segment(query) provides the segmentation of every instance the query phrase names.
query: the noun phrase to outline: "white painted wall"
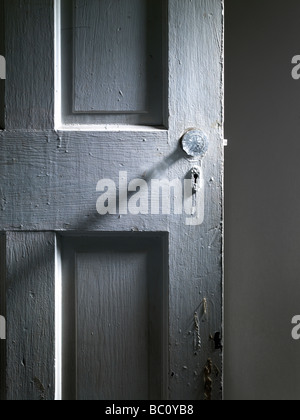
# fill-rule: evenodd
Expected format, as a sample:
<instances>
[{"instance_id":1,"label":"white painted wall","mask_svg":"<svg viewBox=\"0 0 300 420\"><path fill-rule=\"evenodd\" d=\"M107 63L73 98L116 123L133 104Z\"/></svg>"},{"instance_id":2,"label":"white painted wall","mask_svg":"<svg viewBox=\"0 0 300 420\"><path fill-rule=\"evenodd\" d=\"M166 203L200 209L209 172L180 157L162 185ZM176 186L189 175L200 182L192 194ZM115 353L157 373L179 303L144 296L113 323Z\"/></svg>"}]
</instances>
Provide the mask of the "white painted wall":
<instances>
[{"instance_id":1,"label":"white painted wall","mask_svg":"<svg viewBox=\"0 0 300 420\"><path fill-rule=\"evenodd\" d=\"M300 0L252 0L247 2L239 0L226 0L226 137L230 140L226 154L226 292L225 314L226 318L225 399L244 399L300 399L300 341L293 341L291 337L291 321L293 316L300 313L300 81L294 81L291 76L293 56L300 54Z\"/></svg>"}]
</instances>

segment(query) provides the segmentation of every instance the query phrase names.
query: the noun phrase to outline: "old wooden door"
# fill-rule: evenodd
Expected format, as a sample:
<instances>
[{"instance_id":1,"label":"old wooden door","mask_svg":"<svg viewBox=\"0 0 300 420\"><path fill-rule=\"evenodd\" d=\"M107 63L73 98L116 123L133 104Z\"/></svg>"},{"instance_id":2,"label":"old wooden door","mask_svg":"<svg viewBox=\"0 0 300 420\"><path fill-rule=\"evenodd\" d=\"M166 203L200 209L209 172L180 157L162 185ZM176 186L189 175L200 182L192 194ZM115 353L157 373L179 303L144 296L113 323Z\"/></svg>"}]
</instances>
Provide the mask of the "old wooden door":
<instances>
[{"instance_id":1,"label":"old wooden door","mask_svg":"<svg viewBox=\"0 0 300 420\"><path fill-rule=\"evenodd\" d=\"M5 0L5 53L7 68L5 91L5 129L0 135L1 315L7 318L7 341L2 343L2 398L12 399L220 399L222 378L222 244L223 98L222 70L223 24L222 0Z\"/></svg>"}]
</instances>

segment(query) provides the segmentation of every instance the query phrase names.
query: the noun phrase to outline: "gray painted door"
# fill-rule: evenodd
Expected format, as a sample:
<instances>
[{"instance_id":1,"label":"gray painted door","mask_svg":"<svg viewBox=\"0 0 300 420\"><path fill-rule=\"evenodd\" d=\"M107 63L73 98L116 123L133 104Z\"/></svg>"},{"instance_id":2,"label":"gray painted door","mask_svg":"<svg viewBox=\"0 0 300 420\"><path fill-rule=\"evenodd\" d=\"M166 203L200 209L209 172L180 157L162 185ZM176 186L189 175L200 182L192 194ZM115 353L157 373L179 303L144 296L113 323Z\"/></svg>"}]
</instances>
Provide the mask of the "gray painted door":
<instances>
[{"instance_id":1,"label":"gray painted door","mask_svg":"<svg viewBox=\"0 0 300 420\"><path fill-rule=\"evenodd\" d=\"M223 0L55 0L5 1L5 52L7 67L5 98L5 130L0 133L0 205L1 313L7 320L7 340L1 343L1 395L7 399L183 399L220 399L222 395L222 351L220 339L222 331L223 85ZM199 157L191 157L181 149L181 138L189 130L202 130L208 141L208 150Z\"/></svg>"}]
</instances>

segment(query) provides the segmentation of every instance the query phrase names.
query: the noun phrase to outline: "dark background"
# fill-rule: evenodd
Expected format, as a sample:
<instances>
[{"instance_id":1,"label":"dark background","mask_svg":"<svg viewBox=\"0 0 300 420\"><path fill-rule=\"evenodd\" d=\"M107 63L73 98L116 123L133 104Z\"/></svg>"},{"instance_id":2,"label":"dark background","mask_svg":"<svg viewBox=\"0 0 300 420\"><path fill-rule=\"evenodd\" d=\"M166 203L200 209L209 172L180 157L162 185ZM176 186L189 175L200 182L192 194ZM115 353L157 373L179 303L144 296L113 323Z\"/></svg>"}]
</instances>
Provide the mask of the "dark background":
<instances>
[{"instance_id":1,"label":"dark background","mask_svg":"<svg viewBox=\"0 0 300 420\"><path fill-rule=\"evenodd\" d=\"M292 341L292 316L300 314L300 81L293 80L291 76L293 56L300 54L300 0L225 0L226 17L225 40L226 78L225 105L226 137L229 141L225 159L226 237L225 327L225 399L275 399L300 399L300 341Z\"/></svg>"}]
</instances>

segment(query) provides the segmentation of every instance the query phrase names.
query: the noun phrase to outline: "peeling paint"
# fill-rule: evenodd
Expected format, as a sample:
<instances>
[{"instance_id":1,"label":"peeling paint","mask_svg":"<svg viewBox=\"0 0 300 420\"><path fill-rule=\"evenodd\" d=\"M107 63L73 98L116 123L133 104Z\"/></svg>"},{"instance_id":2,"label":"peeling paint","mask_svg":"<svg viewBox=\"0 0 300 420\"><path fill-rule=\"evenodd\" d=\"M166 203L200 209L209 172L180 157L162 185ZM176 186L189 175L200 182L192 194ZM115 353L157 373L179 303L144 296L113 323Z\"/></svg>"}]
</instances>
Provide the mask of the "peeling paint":
<instances>
[{"instance_id":1,"label":"peeling paint","mask_svg":"<svg viewBox=\"0 0 300 420\"><path fill-rule=\"evenodd\" d=\"M213 381L211 377L212 372L213 368L213 363L211 359L208 359L207 363L204 369L204 393L205 401L211 401L212 399Z\"/></svg>"},{"instance_id":2,"label":"peeling paint","mask_svg":"<svg viewBox=\"0 0 300 420\"><path fill-rule=\"evenodd\" d=\"M46 391L43 385L40 380L36 377L34 377L33 382L37 390L39 391L40 395L40 400L46 400L45 391L46 393Z\"/></svg>"},{"instance_id":3,"label":"peeling paint","mask_svg":"<svg viewBox=\"0 0 300 420\"><path fill-rule=\"evenodd\" d=\"M200 332L200 325L199 318L197 312L195 312L194 316L195 330L196 334L195 341L195 355L197 355L197 352L201 350L202 346L202 342Z\"/></svg>"}]
</instances>

